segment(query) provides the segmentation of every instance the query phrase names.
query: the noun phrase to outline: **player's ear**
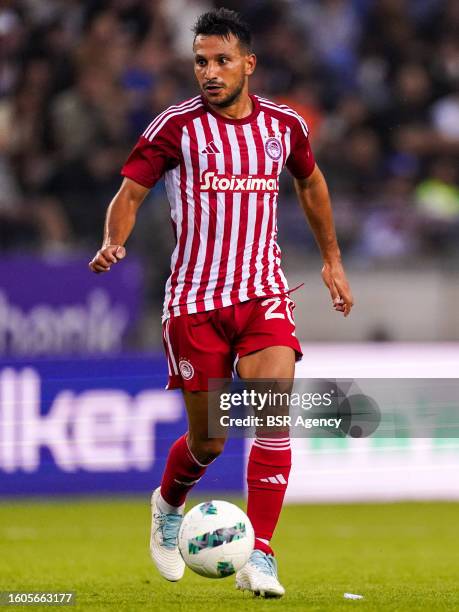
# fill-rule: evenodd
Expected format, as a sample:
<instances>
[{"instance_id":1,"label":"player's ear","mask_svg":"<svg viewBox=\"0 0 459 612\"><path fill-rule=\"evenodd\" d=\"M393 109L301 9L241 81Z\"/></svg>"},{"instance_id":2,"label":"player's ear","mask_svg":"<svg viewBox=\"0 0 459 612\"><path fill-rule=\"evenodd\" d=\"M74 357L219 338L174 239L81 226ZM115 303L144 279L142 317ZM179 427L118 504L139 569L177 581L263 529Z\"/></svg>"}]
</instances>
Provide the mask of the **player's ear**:
<instances>
[{"instance_id":1,"label":"player's ear","mask_svg":"<svg viewBox=\"0 0 459 612\"><path fill-rule=\"evenodd\" d=\"M255 70L257 62L257 60L256 55L252 53L248 53L246 57L246 64L245 75L248 76L252 75Z\"/></svg>"}]
</instances>

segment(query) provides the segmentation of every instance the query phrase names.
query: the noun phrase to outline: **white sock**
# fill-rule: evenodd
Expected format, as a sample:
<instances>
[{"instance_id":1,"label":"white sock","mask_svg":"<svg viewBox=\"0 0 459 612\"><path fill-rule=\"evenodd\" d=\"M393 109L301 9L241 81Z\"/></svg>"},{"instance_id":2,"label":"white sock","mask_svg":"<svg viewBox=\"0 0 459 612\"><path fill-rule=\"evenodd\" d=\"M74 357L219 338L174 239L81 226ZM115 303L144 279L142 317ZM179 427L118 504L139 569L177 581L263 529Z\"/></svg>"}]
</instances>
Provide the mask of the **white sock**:
<instances>
[{"instance_id":1,"label":"white sock","mask_svg":"<svg viewBox=\"0 0 459 612\"><path fill-rule=\"evenodd\" d=\"M178 507L170 505L162 496L160 492L157 499L157 505L160 511L167 514L184 514L185 503Z\"/></svg>"}]
</instances>

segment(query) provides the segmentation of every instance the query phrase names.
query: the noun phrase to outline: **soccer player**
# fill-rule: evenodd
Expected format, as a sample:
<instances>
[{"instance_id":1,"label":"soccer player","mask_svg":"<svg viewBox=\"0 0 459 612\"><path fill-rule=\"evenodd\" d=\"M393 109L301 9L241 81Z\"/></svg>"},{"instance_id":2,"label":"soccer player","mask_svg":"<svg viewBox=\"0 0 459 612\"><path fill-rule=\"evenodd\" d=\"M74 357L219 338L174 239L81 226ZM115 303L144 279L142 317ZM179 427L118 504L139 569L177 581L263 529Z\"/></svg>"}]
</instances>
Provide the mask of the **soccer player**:
<instances>
[{"instance_id":1,"label":"soccer player","mask_svg":"<svg viewBox=\"0 0 459 612\"><path fill-rule=\"evenodd\" d=\"M223 449L225 439L209 437L207 423L208 379L231 377L233 369L241 379L293 379L295 360L301 358L301 348L294 333L293 304L280 262L276 219L279 176L285 165L292 174L297 194L323 256L322 277L330 292L334 309L347 316L354 303L341 261L325 179L313 159L305 121L288 107L249 93L248 82L256 67L249 29L237 13L222 8L201 15L194 28L194 70L201 94L164 111L148 125L122 169L123 184L108 208L102 247L89 265L95 273L105 272L126 255L124 245L133 228L137 211L148 192L164 175L176 241L164 302L163 336L169 371L168 389L182 388L188 416L188 431L171 446L161 484L152 494L151 555L161 575L172 582L181 579L185 568L177 547L177 537L187 495ZM266 597L281 597L285 591L278 579L276 563L270 541L279 518L292 462L288 436L254 439L248 463L248 515L255 529L256 545L247 565L236 574L236 586Z\"/></svg>"}]
</instances>

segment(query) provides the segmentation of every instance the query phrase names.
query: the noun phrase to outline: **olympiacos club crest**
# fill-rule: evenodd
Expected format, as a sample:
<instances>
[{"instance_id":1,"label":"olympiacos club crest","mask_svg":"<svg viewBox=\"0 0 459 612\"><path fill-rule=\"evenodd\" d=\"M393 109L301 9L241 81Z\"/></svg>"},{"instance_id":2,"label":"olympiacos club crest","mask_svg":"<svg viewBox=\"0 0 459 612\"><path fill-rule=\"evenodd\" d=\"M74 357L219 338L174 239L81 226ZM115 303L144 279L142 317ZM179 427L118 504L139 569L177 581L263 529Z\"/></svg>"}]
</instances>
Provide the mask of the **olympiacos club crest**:
<instances>
[{"instance_id":1,"label":"olympiacos club crest","mask_svg":"<svg viewBox=\"0 0 459 612\"><path fill-rule=\"evenodd\" d=\"M265 150L268 156L275 161L279 160L282 154L282 146L281 142L277 138L271 137L266 140L265 145Z\"/></svg>"},{"instance_id":2,"label":"olympiacos club crest","mask_svg":"<svg viewBox=\"0 0 459 612\"><path fill-rule=\"evenodd\" d=\"M188 360L182 359L179 362L179 369L182 376L184 380L190 380L194 375L194 369L192 365Z\"/></svg>"}]
</instances>

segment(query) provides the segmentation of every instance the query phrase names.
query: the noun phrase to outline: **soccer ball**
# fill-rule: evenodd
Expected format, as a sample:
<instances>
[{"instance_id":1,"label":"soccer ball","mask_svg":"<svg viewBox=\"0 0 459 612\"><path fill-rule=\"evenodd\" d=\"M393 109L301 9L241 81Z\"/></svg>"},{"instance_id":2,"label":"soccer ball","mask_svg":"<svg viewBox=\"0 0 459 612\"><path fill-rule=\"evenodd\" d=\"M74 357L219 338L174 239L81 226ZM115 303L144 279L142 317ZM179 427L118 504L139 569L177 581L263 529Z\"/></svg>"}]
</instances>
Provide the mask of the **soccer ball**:
<instances>
[{"instance_id":1,"label":"soccer ball","mask_svg":"<svg viewBox=\"0 0 459 612\"><path fill-rule=\"evenodd\" d=\"M254 547L254 530L248 517L239 507L226 501L215 500L202 503L194 507L185 515L179 531L178 542L180 552L187 566L195 572L203 576L211 578L221 578L234 574L246 564Z\"/></svg>"}]
</instances>

